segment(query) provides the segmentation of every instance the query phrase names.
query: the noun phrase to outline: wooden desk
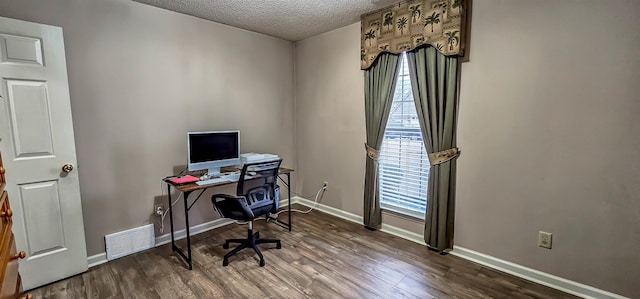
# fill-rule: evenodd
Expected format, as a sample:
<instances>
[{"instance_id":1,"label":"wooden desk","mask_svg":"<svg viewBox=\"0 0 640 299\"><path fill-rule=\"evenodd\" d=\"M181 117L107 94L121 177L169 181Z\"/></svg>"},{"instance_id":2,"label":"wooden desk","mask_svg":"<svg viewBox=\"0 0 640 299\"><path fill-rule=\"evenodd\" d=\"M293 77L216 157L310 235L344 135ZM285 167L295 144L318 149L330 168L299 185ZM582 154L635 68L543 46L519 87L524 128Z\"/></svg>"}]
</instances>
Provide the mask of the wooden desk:
<instances>
[{"instance_id":1,"label":"wooden desk","mask_svg":"<svg viewBox=\"0 0 640 299\"><path fill-rule=\"evenodd\" d=\"M189 271L192 270L192 258L189 217L189 212L192 206L194 205L207 189L237 183L237 181L229 181L200 186L195 183L176 185L172 183L168 180L169 178L162 179L167 185L170 222L171 234L172 250L177 253L187 262ZM174 187L178 191L182 192L183 196L187 245L187 252L186 254L177 246L175 242L171 193L171 187ZM288 222L284 222L278 219L275 219L276 223L286 227L287 227L290 232L292 228L291 207L291 189L290 174L295 170L281 167L278 174L278 178L282 183L286 185L288 192ZM200 191L191 204L188 204L188 196L195 191ZM286 176L286 181L282 177Z\"/></svg>"}]
</instances>

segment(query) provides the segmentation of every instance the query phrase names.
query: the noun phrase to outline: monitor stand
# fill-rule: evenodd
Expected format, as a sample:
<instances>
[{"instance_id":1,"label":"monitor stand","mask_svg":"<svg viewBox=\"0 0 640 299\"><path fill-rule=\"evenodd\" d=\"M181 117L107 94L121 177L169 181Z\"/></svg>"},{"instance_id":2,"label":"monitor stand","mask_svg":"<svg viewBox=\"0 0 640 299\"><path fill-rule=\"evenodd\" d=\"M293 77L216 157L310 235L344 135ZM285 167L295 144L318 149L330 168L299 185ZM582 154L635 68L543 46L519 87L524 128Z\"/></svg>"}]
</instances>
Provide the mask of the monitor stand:
<instances>
[{"instance_id":1,"label":"monitor stand","mask_svg":"<svg viewBox=\"0 0 640 299\"><path fill-rule=\"evenodd\" d=\"M215 167L213 168L209 168L206 174L202 175L200 178L200 180L207 180L220 177L221 175L221 171L220 167Z\"/></svg>"}]
</instances>

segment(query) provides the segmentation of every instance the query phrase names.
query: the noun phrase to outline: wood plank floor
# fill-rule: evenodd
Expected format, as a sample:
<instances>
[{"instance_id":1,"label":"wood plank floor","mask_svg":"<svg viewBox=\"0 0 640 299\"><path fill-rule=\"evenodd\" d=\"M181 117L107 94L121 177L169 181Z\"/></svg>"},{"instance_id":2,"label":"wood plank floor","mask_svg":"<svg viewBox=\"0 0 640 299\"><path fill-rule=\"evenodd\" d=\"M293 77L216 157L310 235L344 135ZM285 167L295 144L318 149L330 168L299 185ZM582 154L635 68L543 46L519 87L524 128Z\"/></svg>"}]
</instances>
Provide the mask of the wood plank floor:
<instances>
[{"instance_id":1,"label":"wood plank floor","mask_svg":"<svg viewBox=\"0 0 640 299\"><path fill-rule=\"evenodd\" d=\"M270 245L262 245L267 266L259 268L257 256L250 250L244 250L231 258L229 267L222 267L222 256L228 251L222 248L225 239L245 237L247 225L231 225L193 236L194 269L190 272L168 245L118 259L92 268L88 272L30 291L37 298L576 298L571 295L511 276L450 255L443 256L427 250L424 246L384 233L368 231L363 226L315 211L306 215L295 213L293 231L289 232L273 223L257 220L255 228L263 238L276 237L282 239L282 250Z\"/></svg>"}]
</instances>

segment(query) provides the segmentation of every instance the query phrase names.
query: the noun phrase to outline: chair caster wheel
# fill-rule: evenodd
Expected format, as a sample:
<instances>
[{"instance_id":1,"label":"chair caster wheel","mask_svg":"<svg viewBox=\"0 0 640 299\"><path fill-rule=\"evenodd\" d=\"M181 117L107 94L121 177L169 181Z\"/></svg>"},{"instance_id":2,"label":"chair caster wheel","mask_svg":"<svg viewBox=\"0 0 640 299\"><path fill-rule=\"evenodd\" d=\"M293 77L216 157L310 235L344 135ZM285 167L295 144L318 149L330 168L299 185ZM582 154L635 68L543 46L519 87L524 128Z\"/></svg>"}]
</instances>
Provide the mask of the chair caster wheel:
<instances>
[{"instance_id":1,"label":"chair caster wheel","mask_svg":"<svg viewBox=\"0 0 640 299\"><path fill-rule=\"evenodd\" d=\"M281 243L282 242L277 242L276 245L276 249L281 249L282 248Z\"/></svg>"},{"instance_id":2,"label":"chair caster wheel","mask_svg":"<svg viewBox=\"0 0 640 299\"><path fill-rule=\"evenodd\" d=\"M225 249L228 249L229 248L229 244L228 243L224 243L222 247Z\"/></svg>"},{"instance_id":3,"label":"chair caster wheel","mask_svg":"<svg viewBox=\"0 0 640 299\"><path fill-rule=\"evenodd\" d=\"M227 260L223 260L223 267L225 267L229 265L229 261Z\"/></svg>"},{"instance_id":4,"label":"chair caster wheel","mask_svg":"<svg viewBox=\"0 0 640 299\"><path fill-rule=\"evenodd\" d=\"M264 260L260 260L259 265L260 267L264 267L265 265L265 261Z\"/></svg>"}]
</instances>

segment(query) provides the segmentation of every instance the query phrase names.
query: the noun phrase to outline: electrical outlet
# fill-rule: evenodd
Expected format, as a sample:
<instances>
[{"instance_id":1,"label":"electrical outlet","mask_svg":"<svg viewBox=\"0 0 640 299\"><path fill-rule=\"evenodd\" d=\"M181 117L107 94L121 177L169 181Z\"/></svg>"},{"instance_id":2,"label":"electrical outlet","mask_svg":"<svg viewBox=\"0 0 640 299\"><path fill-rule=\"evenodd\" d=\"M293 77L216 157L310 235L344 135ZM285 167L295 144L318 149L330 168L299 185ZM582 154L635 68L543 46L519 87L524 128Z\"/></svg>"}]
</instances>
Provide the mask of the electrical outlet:
<instances>
[{"instance_id":1,"label":"electrical outlet","mask_svg":"<svg viewBox=\"0 0 640 299\"><path fill-rule=\"evenodd\" d=\"M552 247L552 233L545 232L541 231L539 231L538 246L541 247L549 249L553 248Z\"/></svg>"},{"instance_id":2,"label":"electrical outlet","mask_svg":"<svg viewBox=\"0 0 640 299\"><path fill-rule=\"evenodd\" d=\"M162 216L164 212L163 207L162 205L158 204L154 206L154 212L156 216Z\"/></svg>"},{"instance_id":3,"label":"electrical outlet","mask_svg":"<svg viewBox=\"0 0 640 299\"><path fill-rule=\"evenodd\" d=\"M323 189L326 191L328 191L328 184L330 184L326 181L324 181L323 184Z\"/></svg>"}]
</instances>

